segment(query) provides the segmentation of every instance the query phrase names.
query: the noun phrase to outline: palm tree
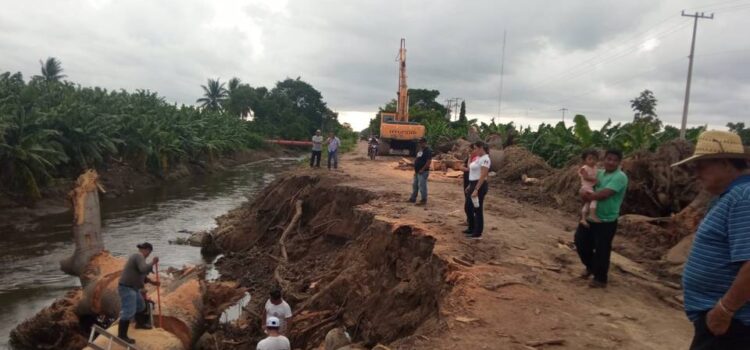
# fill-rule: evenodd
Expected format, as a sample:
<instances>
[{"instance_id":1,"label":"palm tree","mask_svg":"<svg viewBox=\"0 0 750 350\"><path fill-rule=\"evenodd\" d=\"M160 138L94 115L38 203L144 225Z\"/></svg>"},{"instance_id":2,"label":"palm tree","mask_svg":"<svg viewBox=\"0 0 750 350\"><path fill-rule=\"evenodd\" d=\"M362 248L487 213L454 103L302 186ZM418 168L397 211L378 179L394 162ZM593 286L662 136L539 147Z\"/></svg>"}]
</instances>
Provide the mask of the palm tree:
<instances>
[{"instance_id":1,"label":"palm tree","mask_svg":"<svg viewBox=\"0 0 750 350\"><path fill-rule=\"evenodd\" d=\"M231 96L233 92L235 92L241 83L241 81L239 78L235 77L233 77L233 78L229 80L227 87L228 94Z\"/></svg>"},{"instance_id":2,"label":"palm tree","mask_svg":"<svg viewBox=\"0 0 750 350\"><path fill-rule=\"evenodd\" d=\"M54 81L58 81L68 76L62 74L63 70L60 61L53 57L48 57L46 61L40 61L42 76L46 81L50 82Z\"/></svg>"},{"instance_id":3,"label":"palm tree","mask_svg":"<svg viewBox=\"0 0 750 350\"><path fill-rule=\"evenodd\" d=\"M215 80L209 78L206 85L201 85L204 91L204 97L198 99L196 102L201 103L201 107L212 110L219 110L222 108L222 104L228 97L228 92L226 88L224 83L220 83L218 78Z\"/></svg>"}]
</instances>

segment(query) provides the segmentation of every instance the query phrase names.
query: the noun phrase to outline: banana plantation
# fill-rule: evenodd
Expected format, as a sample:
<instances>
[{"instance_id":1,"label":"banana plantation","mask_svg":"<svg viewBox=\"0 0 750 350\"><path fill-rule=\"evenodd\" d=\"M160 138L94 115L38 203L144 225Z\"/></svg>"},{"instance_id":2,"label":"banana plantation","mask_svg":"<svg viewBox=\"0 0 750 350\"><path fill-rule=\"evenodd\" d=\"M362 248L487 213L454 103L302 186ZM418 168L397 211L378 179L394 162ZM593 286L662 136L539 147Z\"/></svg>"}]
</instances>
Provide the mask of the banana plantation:
<instances>
[{"instance_id":1,"label":"banana plantation","mask_svg":"<svg viewBox=\"0 0 750 350\"><path fill-rule=\"evenodd\" d=\"M317 90L299 78L280 81L272 90L262 87L254 88L236 78L230 80L228 85L212 78L203 87L203 96L197 100L198 106L173 105L154 92L139 89L134 92L109 90L98 87L84 87L63 79L61 64L54 57L41 62L41 74L26 80L20 73L0 72L0 191L11 196L38 199L43 188L58 178L74 178L85 168L104 167L112 161L125 162L137 170L163 177L176 164L190 162L212 163L218 158L243 149L256 149L264 146L264 139L269 137L306 138L316 129L338 130L342 128L335 113L328 108Z\"/></svg>"}]
</instances>

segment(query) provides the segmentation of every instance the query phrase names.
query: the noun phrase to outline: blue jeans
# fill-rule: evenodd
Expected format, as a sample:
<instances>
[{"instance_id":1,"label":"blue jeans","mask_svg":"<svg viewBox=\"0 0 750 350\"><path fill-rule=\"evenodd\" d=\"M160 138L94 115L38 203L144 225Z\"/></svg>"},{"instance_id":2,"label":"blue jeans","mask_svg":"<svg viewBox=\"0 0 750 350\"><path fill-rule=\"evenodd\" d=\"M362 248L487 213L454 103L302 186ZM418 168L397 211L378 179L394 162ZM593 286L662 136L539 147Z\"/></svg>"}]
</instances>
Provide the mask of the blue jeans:
<instances>
[{"instance_id":1,"label":"blue jeans","mask_svg":"<svg viewBox=\"0 0 750 350\"><path fill-rule=\"evenodd\" d=\"M416 201L418 192L422 193L421 194L421 201L426 203L428 193L427 186L427 182L429 175L429 171L425 171L421 173L415 173L413 178L412 193L410 197L410 201Z\"/></svg>"},{"instance_id":2,"label":"blue jeans","mask_svg":"<svg viewBox=\"0 0 750 350\"><path fill-rule=\"evenodd\" d=\"M328 169L331 169L332 163L333 160L333 168L336 169L337 169L338 163L338 150L333 150L335 151L328 151Z\"/></svg>"},{"instance_id":3,"label":"blue jeans","mask_svg":"<svg viewBox=\"0 0 750 350\"><path fill-rule=\"evenodd\" d=\"M118 285L118 293L120 297L121 306L120 315L120 320L124 321L128 321L133 319L136 312L143 312L145 309L145 303L141 294L139 291L133 288L121 285Z\"/></svg>"}]
</instances>

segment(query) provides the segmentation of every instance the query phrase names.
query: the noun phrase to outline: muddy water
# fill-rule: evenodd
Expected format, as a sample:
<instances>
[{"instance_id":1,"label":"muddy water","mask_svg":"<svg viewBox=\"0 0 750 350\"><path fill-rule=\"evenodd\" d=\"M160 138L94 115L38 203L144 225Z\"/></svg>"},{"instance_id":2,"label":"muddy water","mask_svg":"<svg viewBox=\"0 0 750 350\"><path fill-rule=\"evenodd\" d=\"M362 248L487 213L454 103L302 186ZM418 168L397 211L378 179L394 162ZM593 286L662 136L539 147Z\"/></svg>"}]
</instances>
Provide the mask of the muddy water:
<instances>
[{"instance_id":1,"label":"muddy water","mask_svg":"<svg viewBox=\"0 0 750 350\"><path fill-rule=\"evenodd\" d=\"M270 182L282 171L297 163L296 159L276 159L236 167L222 173L198 177L172 183L159 188L140 191L118 198L102 198L103 237L107 248L115 255L124 255L133 253L138 242L149 241L155 246L154 255L159 256L163 267L203 263L198 247L173 245L168 242L177 238L187 238L189 234L179 231L193 231L211 229L215 224L214 218L236 207ZM0 348L6 348L10 331L19 323L37 312L78 283L76 278L63 274L59 269L59 260L70 255L73 250L71 227L71 212L40 217L23 231L3 229L0 240L3 251L0 255Z\"/></svg>"}]
</instances>

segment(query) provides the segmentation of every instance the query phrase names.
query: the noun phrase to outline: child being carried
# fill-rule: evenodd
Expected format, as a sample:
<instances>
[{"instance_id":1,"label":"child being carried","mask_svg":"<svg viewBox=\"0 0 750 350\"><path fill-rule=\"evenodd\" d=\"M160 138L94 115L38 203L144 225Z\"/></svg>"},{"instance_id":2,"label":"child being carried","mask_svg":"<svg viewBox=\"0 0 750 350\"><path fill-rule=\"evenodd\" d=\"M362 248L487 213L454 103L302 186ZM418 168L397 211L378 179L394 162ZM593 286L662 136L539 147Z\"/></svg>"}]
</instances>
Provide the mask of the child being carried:
<instances>
[{"instance_id":1,"label":"child being carried","mask_svg":"<svg viewBox=\"0 0 750 350\"><path fill-rule=\"evenodd\" d=\"M596 165L598 161L598 152L595 150L588 150L583 152L582 156L583 164L578 173L581 179L581 187L579 192L581 195L585 193L593 193L597 180L597 170ZM596 201L587 201L581 210L581 219L580 223L586 227L590 226L587 219L593 222L600 222L596 214Z\"/></svg>"}]
</instances>

